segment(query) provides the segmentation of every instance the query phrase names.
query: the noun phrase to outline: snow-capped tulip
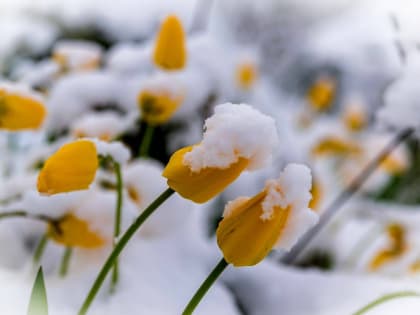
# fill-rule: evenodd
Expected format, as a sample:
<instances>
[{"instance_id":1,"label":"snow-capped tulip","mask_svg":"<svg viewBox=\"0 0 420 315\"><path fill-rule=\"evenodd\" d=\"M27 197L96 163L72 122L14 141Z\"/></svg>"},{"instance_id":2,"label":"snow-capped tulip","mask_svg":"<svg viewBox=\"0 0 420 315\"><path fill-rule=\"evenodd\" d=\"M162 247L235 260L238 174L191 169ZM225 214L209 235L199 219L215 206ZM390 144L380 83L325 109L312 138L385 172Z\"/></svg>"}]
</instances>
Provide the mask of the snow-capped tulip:
<instances>
[{"instance_id":1,"label":"snow-capped tulip","mask_svg":"<svg viewBox=\"0 0 420 315\"><path fill-rule=\"evenodd\" d=\"M239 87L245 90L247 90L251 88L255 82L257 78L258 74L258 69L257 71L256 65L250 62L246 62L238 65L236 71L236 80Z\"/></svg>"},{"instance_id":2,"label":"snow-capped tulip","mask_svg":"<svg viewBox=\"0 0 420 315\"><path fill-rule=\"evenodd\" d=\"M151 125L159 125L164 123L168 121L172 116L179 106L182 101L182 97L177 97L166 91L152 91L144 90L139 94L138 98L138 102L142 115L142 119Z\"/></svg>"},{"instance_id":3,"label":"snow-capped tulip","mask_svg":"<svg viewBox=\"0 0 420 315\"><path fill-rule=\"evenodd\" d=\"M181 22L176 15L169 15L163 22L159 31L156 41L153 58L156 65L165 70L178 70L183 69L186 63L187 54L185 40L185 33Z\"/></svg>"},{"instance_id":4,"label":"snow-capped tulip","mask_svg":"<svg viewBox=\"0 0 420 315\"><path fill-rule=\"evenodd\" d=\"M167 180L168 185L182 196L195 202L202 203L214 197L221 192L240 175L242 171L257 169L265 165L270 161L272 150L277 141L276 129L272 118L262 114L248 105L242 104L237 105L226 103L215 107L215 114L206 120L203 139L198 145L185 147L175 152L164 170L163 175Z\"/></svg>"},{"instance_id":5,"label":"snow-capped tulip","mask_svg":"<svg viewBox=\"0 0 420 315\"><path fill-rule=\"evenodd\" d=\"M335 82L331 79L327 77L322 77L315 81L309 89L307 95L307 100L309 104L313 109L318 112L322 112L327 110L331 107L334 100L335 94L335 88L336 90Z\"/></svg>"},{"instance_id":6,"label":"snow-capped tulip","mask_svg":"<svg viewBox=\"0 0 420 315\"><path fill-rule=\"evenodd\" d=\"M351 104L346 107L343 115L343 119L344 123L347 128L348 129L352 131L359 131L366 127L367 123L367 115L366 110L364 107L357 103L353 104Z\"/></svg>"},{"instance_id":7,"label":"snow-capped tulip","mask_svg":"<svg viewBox=\"0 0 420 315\"><path fill-rule=\"evenodd\" d=\"M12 131L16 131L28 129L36 129L40 128L46 115L46 109L40 97L36 94L14 85L10 84L2 84L0 87L0 129L4 129Z\"/></svg>"},{"instance_id":8,"label":"snow-capped tulip","mask_svg":"<svg viewBox=\"0 0 420 315\"><path fill-rule=\"evenodd\" d=\"M91 141L87 140L79 140L64 145L46 161L38 177L37 187L39 192L50 195L53 194L73 191L78 190L88 189L94 179L98 166L98 155L95 144Z\"/></svg>"},{"instance_id":9,"label":"snow-capped tulip","mask_svg":"<svg viewBox=\"0 0 420 315\"><path fill-rule=\"evenodd\" d=\"M228 203L225 209L224 216L219 225L216 232L218 244L222 251L226 261L236 266L250 266L258 263L267 256L273 248L289 250L303 233L317 222L318 216L315 212L308 208L308 204L311 198L311 179L310 170L303 165L291 164L286 167L278 180L268 180L263 191L251 198L240 197L233 201Z\"/></svg>"},{"instance_id":10,"label":"snow-capped tulip","mask_svg":"<svg viewBox=\"0 0 420 315\"><path fill-rule=\"evenodd\" d=\"M57 63L61 68L64 72L72 70L77 71L88 71L96 69L99 67L101 60L102 50L100 46L94 42L74 40L63 40L57 42L54 47L52 57L53 61Z\"/></svg>"},{"instance_id":11,"label":"snow-capped tulip","mask_svg":"<svg viewBox=\"0 0 420 315\"><path fill-rule=\"evenodd\" d=\"M74 215L68 214L56 222L49 224L47 233L49 238L53 239L56 242L65 246L70 247L95 248L103 246L105 243L104 239L99 235L90 229L88 223Z\"/></svg>"},{"instance_id":12,"label":"snow-capped tulip","mask_svg":"<svg viewBox=\"0 0 420 315\"><path fill-rule=\"evenodd\" d=\"M319 180L313 179L312 183L312 187L311 192L312 198L309 203L309 208L315 211L319 210L318 208L322 202L323 194L322 186Z\"/></svg>"}]
</instances>

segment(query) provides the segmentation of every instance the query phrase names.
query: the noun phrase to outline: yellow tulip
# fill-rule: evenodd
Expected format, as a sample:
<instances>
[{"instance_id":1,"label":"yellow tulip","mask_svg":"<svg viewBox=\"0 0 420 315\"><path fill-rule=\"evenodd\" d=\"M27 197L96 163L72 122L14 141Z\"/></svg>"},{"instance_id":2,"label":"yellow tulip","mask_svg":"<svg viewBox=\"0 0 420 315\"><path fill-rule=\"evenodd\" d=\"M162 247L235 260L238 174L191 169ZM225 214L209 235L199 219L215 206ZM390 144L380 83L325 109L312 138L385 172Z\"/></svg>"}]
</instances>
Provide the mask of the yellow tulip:
<instances>
[{"instance_id":1,"label":"yellow tulip","mask_svg":"<svg viewBox=\"0 0 420 315\"><path fill-rule=\"evenodd\" d=\"M267 181L265 188L259 193L252 197L239 197L226 205L223 218L219 223L216 233L218 244L223 253L225 260L235 266L251 266L257 264L267 256L273 248L281 248L289 251L303 233L317 222L318 216L315 212L308 208L308 204L311 198L310 190L311 186L310 171L305 167L294 164L286 167L279 179Z\"/></svg>"},{"instance_id":2,"label":"yellow tulip","mask_svg":"<svg viewBox=\"0 0 420 315\"><path fill-rule=\"evenodd\" d=\"M312 154L315 156L340 156L352 154L359 154L362 152L362 148L358 144L353 141L345 139L340 138L335 136L327 136L319 141L312 149Z\"/></svg>"},{"instance_id":3,"label":"yellow tulip","mask_svg":"<svg viewBox=\"0 0 420 315\"><path fill-rule=\"evenodd\" d=\"M244 158L239 158L238 161L230 165L226 168L221 168L211 167L205 168L197 172L193 172L184 162L184 155L192 150L192 146L185 147L175 152L170 159L162 174L166 179L169 186L183 197L198 203L204 203L217 195L221 192L231 183L235 180L248 165L249 161Z\"/></svg>"},{"instance_id":4,"label":"yellow tulip","mask_svg":"<svg viewBox=\"0 0 420 315\"><path fill-rule=\"evenodd\" d=\"M142 119L151 125L159 125L164 123L168 121L172 116L179 106L182 101L182 97L176 97L165 91L158 92L154 92L145 90L140 93L138 97L138 102L142 115Z\"/></svg>"},{"instance_id":5,"label":"yellow tulip","mask_svg":"<svg viewBox=\"0 0 420 315\"><path fill-rule=\"evenodd\" d=\"M41 127L46 115L46 110L43 104L38 99L10 91L10 92L0 87L0 129L4 129L12 131L17 131L27 129L37 129Z\"/></svg>"},{"instance_id":6,"label":"yellow tulip","mask_svg":"<svg viewBox=\"0 0 420 315\"><path fill-rule=\"evenodd\" d=\"M257 78L258 74L258 72L255 65L251 63L247 62L249 63L244 63L239 65L236 70L236 79L238 84L242 89L247 90L251 88L255 82Z\"/></svg>"},{"instance_id":7,"label":"yellow tulip","mask_svg":"<svg viewBox=\"0 0 420 315\"><path fill-rule=\"evenodd\" d=\"M324 77L319 78L309 89L307 95L307 99L310 105L314 110L318 112L322 112L327 110L331 107L334 100L335 94L335 88L336 90L335 82L331 79Z\"/></svg>"},{"instance_id":8,"label":"yellow tulip","mask_svg":"<svg viewBox=\"0 0 420 315\"><path fill-rule=\"evenodd\" d=\"M374 256L369 265L370 270L374 271L386 264L401 257L406 251L407 247L406 243L406 239L404 227L398 224L392 224L387 227L387 233L390 240L390 245L386 248L381 250Z\"/></svg>"},{"instance_id":9,"label":"yellow tulip","mask_svg":"<svg viewBox=\"0 0 420 315\"><path fill-rule=\"evenodd\" d=\"M186 63L187 54L185 40L185 34L180 20L174 15L169 15L162 24L156 41L153 58L156 65L166 70L178 70L183 69Z\"/></svg>"},{"instance_id":10,"label":"yellow tulip","mask_svg":"<svg viewBox=\"0 0 420 315\"><path fill-rule=\"evenodd\" d=\"M88 189L94 179L96 171L98 167L98 160L96 147L91 141L85 140L79 140L64 145L46 161L38 177L37 187L39 192L50 195L54 194L79 190Z\"/></svg>"},{"instance_id":11,"label":"yellow tulip","mask_svg":"<svg viewBox=\"0 0 420 315\"><path fill-rule=\"evenodd\" d=\"M251 198L242 198L236 201L235 205L230 205L234 208L229 215L225 216L219 224L216 234L218 244L222 251L226 261L236 266L251 266L257 264L268 255L281 236L288 219L291 209L290 205L288 208L275 207L274 212L270 220L261 220L262 211L262 204L266 196L266 192L264 191Z\"/></svg>"},{"instance_id":12,"label":"yellow tulip","mask_svg":"<svg viewBox=\"0 0 420 315\"><path fill-rule=\"evenodd\" d=\"M61 219L57 222L51 223L49 224L47 233L49 238L53 239L56 242L65 246L70 247L78 247L90 249L100 247L104 245L105 243L104 239L96 233L89 229L88 223L72 214L68 214Z\"/></svg>"}]
</instances>

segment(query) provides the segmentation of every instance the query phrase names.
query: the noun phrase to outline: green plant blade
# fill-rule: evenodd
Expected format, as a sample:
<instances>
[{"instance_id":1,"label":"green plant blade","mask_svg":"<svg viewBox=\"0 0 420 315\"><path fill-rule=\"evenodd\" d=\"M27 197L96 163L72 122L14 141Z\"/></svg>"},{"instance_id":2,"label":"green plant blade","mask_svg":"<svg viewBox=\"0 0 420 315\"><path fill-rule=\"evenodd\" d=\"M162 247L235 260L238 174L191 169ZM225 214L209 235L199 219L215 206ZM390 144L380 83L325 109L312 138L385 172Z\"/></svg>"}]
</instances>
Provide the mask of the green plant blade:
<instances>
[{"instance_id":1,"label":"green plant blade","mask_svg":"<svg viewBox=\"0 0 420 315\"><path fill-rule=\"evenodd\" d=\"M47 296L46 292L42 267L40 267L38 272L33 286L27 314L30 315L48 315L48 307Z\"/></svg>"},{"instance_id":2,"label":"green plant blade","mask_svg":"<svg viewBox=\"0 0 420 315\"><path fill-rule=\"evenodd\" d=\"M368 312L372 309L388 301L400 298L413 297L420 297L418 293L410 291L405 291L401 292L397 292L389 294L384 295L366 305L362 308L356 312L351 315L360 315L364 314Z\"/></svg>"}]
</instances>

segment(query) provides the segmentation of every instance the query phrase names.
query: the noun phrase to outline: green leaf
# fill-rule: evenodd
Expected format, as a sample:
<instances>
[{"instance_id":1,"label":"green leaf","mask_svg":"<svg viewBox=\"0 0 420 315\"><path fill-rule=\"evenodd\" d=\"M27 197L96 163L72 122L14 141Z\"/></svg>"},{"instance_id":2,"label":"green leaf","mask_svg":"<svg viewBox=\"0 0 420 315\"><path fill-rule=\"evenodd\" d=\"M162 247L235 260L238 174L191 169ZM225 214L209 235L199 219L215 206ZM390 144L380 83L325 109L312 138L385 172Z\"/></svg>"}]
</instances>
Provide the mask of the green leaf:
<instances>
[{"instance_id":1,"label":"green leaf","mask_svg":"<svg viewBox=\"0 0 420 315\"><path fill-rule=\"evenodd\" d=\"M48 315L48 306L47 297L44 280L43 274L42 267L40 267L35 280L32 291L28 309L28 315Z\"/></svg>"}]
</instances>

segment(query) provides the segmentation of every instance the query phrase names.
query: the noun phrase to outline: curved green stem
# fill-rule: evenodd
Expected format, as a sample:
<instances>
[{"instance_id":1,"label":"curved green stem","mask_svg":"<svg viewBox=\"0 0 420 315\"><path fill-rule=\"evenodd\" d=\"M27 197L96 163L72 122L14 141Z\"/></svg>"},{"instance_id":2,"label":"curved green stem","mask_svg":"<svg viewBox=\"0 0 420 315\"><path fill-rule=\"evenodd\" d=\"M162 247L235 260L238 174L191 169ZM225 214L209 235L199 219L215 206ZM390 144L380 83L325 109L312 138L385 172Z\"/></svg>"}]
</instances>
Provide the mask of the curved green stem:
<instances>
[{"instance_id":1,"label":"curved green stem","mask_svg":"<svg viewBox=\"0 0 420 315\"><path fill-rule=\"evenodd\" d=\"M175 191L170 188L168 188L160 195L144 210L130 226L127 230L121 237L115 246L113 250L102 267L96 279L85 300L78 313L80 315L86 314L90 306L104 281L110 269L114 266L115 262L129 241L135 234L141 226L152 213L175 192Z\"/></svg>"},{"instance_id":2,"label":"curved green stem","mask_svg":"<svg viewBox=\"0 0 420 315\"><path fill-rule=\"evenodd\" d=\"M123 181L122 176L121 167L119 163L114 161L114 170L116 177L116 193L117 191L116 205L114 225L114 240L113 238L114 245L120 234L121 226L121 222L122 208L123 198L122 194L123 190ZM119 278L118 263L118 258L115 262L112 274L111 287L110 289L112 293L114 291Z\"/></svg>"},{"instance_id":3,"label":"curved green stem","mask_svg":"<svg viewBox=\"0 0 420 315\"><path fill-rule=\"evenodd\" d=\"M404 291L402 292L398 292L384 295L373 301L351 315L360 315L364 314L377 306L394 299L408 297L420 297L418 293L410 291Z\"/></svg>"},{"instance_id":4,"label":"curved green stem","mask_svg":"<svg viewBox=\"0 0 420 315\"><path fill-rule=\"evenodd\" d=\"M187 305L182 314L183 315L189 315L193 313L195 309L209 289L226 268L229 265L223 257L220 261L205 280L196 292Z\"/></svg>"},{"instance_id":5,"label":"curved green stem","mask_svg":"<svg viewBox=\"0 0 420 315\"><path fill-rule=\"evenodd\" d=\"M42 257L46 247L48 243L48 238L46 232L41 238L34 252L33 261L34 265L37 265L40 261Z\"/></svg>"},{"instance_id":6,"label":"curved green stem","mask_svg":"<svg viewBox=\"0 0 420 315\"><path fill-rule=\"evenodd\" d=\"M147 124L146 128L142 141L140 145L139 154L140 157L147 157L149 152L149 150L152 140L154 132L155 127L149 124Z\"/></svg>"},{"instance_id":7,"label":"curved green stem","mask_svg":"<svg viewBox=\"0 0 420 315\"><path fill-rule=\"evenodd\" d=\"M61 260L59 273L60 277L65 277L67 274L68 273L69 265L73 252L73 251L72 247L66 247Z\"/></svg>"}]
</instances>

